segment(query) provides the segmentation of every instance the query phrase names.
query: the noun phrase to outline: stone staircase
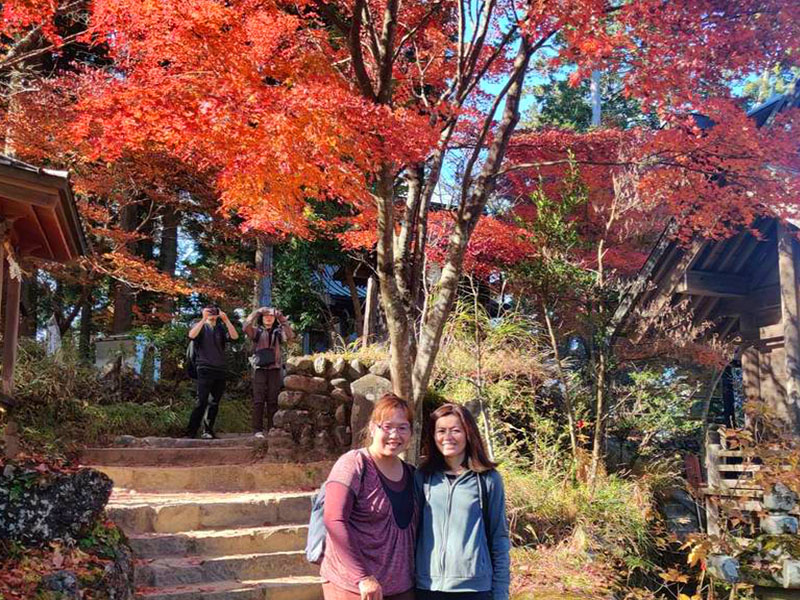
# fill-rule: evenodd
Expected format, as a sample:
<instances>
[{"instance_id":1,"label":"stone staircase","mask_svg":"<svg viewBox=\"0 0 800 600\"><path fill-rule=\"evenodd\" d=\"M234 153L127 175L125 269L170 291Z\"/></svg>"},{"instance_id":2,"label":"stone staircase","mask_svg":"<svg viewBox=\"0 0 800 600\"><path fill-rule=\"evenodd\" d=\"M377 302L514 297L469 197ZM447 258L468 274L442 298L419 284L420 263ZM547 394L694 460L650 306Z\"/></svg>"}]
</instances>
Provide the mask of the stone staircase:
<instances>
[{"instance_id":1,"label":"stone staircase","mask_svg":"<svg viewBox=\"0 0 800 600\"><path fill-rule=\"evenodd\" d=\"M275 463L263 461L263 449L251 436L229 436L216 440L122 437L111 448L89 448L83 452L81 462L107 474L115 483L107 514L127 533L136 558L135 577L138 600L317 600L322 598L318 568L305 561L304 548L313 490L326 478L331 462Z\"/></svg>"}]
</instances>

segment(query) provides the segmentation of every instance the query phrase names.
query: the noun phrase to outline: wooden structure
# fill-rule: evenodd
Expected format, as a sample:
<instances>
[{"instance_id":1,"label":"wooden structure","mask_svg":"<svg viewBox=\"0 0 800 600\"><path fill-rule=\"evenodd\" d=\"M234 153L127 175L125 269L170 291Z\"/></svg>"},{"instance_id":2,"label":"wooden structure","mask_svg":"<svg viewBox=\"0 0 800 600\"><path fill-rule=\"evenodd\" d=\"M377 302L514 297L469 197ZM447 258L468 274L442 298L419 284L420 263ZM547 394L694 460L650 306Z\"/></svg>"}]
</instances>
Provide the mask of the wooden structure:
<instances>
[{"instance_id":1,"label":"wooden structure","mask_svg":"<svg viewBox=\"0 0 800 600\"><path fill-rule=\"evenodd\" d=\"M800 327L798 303L798 290L800 270L800 245L797 228L773 218L762 218L751 229L724 240L696 239L685 244L673 239L673 226L666 230L648 259L632 291L623 301L616 315L617 326L634 328L638 336L644 336L656 317L669 310L690 311L694 326L704 328L703 337L714 336L723 341L740 340L745 393L748 397L762 399L800 434ZM631 319L634 309L638 309L638 320Z\"/></svg>"},{"instance_id":2,"label":"wooden structure","mask_svg":"<svg viewBox=\"0 0 800 600\"><path fill-rule=\"evenodd\" d=\"M6 398L13 398L14 367L16 362L20 313L20 297L23 272L21 266L22 262L30 259L65 263L87 253L88 248L74 200L67 172L37 168L4 156L0 156L0 275L0 293L5 293L0 302L5 308L5 327L3 335L2 392ZM6 453L14 454L15 424L10 420L6 428ZM13 405L10 400L4 404Z\"/></svg>"},{"instance_id":3,"label":"wooden structure","mask_svg":"<svg viewBox=\"0 0 800 600\"><path fill-rule=\"evenodd\" d=\"M669 310L687 314L703 337L739 343L744 393L748 399L760 399L800 437L800 243L798 226L772 218L761 218L751 228L723 240L696 239L687 243L674 240L674 225L667 228L649 257L630 293L624 298L616 315L617 329L625 328L636 337L643 337L658 317ZM718 533L720 526L720 505L732 500L744 512L759 512L763 490L751 479L760 466L745 458L738 450L727 448L723 439L712 430L706 445L706 483L701 491L705 492L709 533Z\"/></svg>"}]
</instances>

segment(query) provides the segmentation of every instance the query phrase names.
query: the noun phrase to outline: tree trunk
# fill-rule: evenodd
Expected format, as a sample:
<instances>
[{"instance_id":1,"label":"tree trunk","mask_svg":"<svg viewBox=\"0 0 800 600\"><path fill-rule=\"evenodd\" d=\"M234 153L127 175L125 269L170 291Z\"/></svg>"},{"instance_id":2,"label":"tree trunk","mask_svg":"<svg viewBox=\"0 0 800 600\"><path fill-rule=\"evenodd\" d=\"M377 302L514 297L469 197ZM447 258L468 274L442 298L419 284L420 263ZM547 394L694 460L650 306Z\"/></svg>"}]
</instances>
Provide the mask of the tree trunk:
<instances>
[{"instance_id":1,"label":"tree trunk","mask_svg":"<svg viewBox=\"0 0 800 600\"><path fill-rule=\"evenodd\" d=\"M591 124L592 127L600 127L602 120L602 108L601 85L601 73L597 70L593 70L591 76L591 81L590 86L592 111Z\"/></svg>"},{"instance_id":2,"label":"tree trunk","mask_svg":"<svg viewBox=\"0 0 800 600\"><path fill-rule=\"evenodd\" d=\"M178 254L178 228L180 221L180 216L174 208L170 207L165 212L162 217L162 226L161 241L159 251L159 270L174 277L176 269Z\"/></svg>"},{"instance_id":3,"label":"tree trunk","mask_svg":"<svg viewBox=\"0 0 800 600\"><path fill-rule=\"evenodd\" d=\"M133 318L134 290L129 285L121 281L117 281L115 286L114 295L114 313L112 325L112 334L122 334L127 332L132 328ZM135 231L138 218L138 207L137 203L130 202L120 208L120 227L123 231L130 232Z\"/></svg>"},{"instance_id":4,"label":"tree trunk","mask_svg":"<svg viewBox=\"0 0 800 600\"><path fill-rule=\"evenodd\" d=\"M606 385L607 369L607 354L605 348L597 348L596 352L595 387L595 420L593 445L589 479L590 488L593 492L605 457L606 443L607 403Z\"/></svg>"},{"instance_id":5,"label":"tree trunk","mask_svg":"<svg viewBox=\"0 0 800 600\"><path fill-rule=\"evenodd\" d=\"M407 314L395 275L394 244L394 185L391 165L383 165L377 183L376 201L378 208L378 221L377 268L380 285L380 297L386 319L390 345L390 364L391 376L394 392L402 398L412 399L412 366L414 362L416 348L412 343Z\"/></svg>"},{"instance_id":6,"label":"tree trunk","mask_svg":"<svg viewBox=\"0 0 800 600\"><path fill-rule=\"evenodd\" d=\"M446 321L456 300L467 244L494 188L495 177L500 168L510 139L519 120L519 107L525 76L532 53L528 40L523 37L515 58L513 74L508 84L505 106L499 123L494 130L494 138L486 153L486 157L479 174L474 180L467 176L462 184L462 200L457 214L453 232L449 240L447 254L435 297L428 314L423 316L424 321L413 365L413 379L412 396L416 414L422 415L423 403L439 349ZM417 418L414 424L414 441L409 453L409 460L416 461L419 455L422 430L421 418ZM492 121L484 123L484 132L489 133ZM468 165L468 173L472 167Z\"/></svg>"},{"instance_id":7,"label":"tree trunk","mask_svg":"<svg viewBox=\"0 0 800 600\"><path fill-rule=\"evenodd\" d=\"M37 271L33 270L31 276L23 279L21 290L21 303L22 315L19 333L22 336L35 338L38 328L38 302L39 294L37 288Z\"/></svg>"},{"instance_id":8,"label":"tree trunk","mask_svg":"<svg viewBox=\"0 0 800 600\"><path fill-rule=\"evenodd\" d=\"M255 265L258 275L254 285L253 302L253 308L272 306L272 289L273 267L273 245L267 240L262 237L258 237L255 255Z\"/></svg>"},{"instance_id":9,"label":"tree trunk","mask_svg":"<svg viewBox=\"0 0 800 600\"><path fill-rule=\"evenodd\" d=\"M176 271L178 254L178 229L180 221L180 216L175 207L169 206L162 216L162 227L159 251L159 269L164 273L174 277ZM170 381L175 380L178 370L177 356L173 353L167 352L162 348L160 372L161 378ZM173 317L176 307L174 298L166 295L161 302L160 311Z\"/></svg>"},{"instance_id":10,"label":"tree trunk","mask_svg":"<svg viewBox=\"0 0 800 600\"><path fill-rule=\"evenodd\" d=\"M572 455L574 463L577 464L578 456L578 448L574 410L569 382L561 361L560 352L552 323L545 303L542 301L540 304L541 309L546 325L556 365L558 375L561 381L564 391L564 399L568 422Z\"/></svg>"},{"instance_id":11,"label":"tree trunk","mask_svg":"<svg viewBox=\"0 0 800 600\"><path fill-rule=\"evenodd\" d=\"M375 341L375 337L377 329L378 315L378 282L375 275L371 275L368 280L364 319L362 335L362 345L367 346Z\"/></svg>"},{"instance_id":12,"label":"tree trunk","mask_svg":"<svg viewBox=\"0 0 800 600\"><path fill-rule=\"evenodd\" d=\"M362 309L357 287L355 281L352 267L348 264L344 268L345 279L350 293L354 315L354 328L356 335L360 335L363 331L364 327L364 323Z\"/></svg>"},{"instance_id":13,"label":"tree trunk","mask_svg":"<svg viewBox=\"0 0 800 600\"><path fill-rule=\"evenodd\" d=\"M79 355L82 360L86 362L91 362L91 344L92 322L92 295L87 293L81 304L81 317L79 337Z\"/></svg>"}]
</instances>

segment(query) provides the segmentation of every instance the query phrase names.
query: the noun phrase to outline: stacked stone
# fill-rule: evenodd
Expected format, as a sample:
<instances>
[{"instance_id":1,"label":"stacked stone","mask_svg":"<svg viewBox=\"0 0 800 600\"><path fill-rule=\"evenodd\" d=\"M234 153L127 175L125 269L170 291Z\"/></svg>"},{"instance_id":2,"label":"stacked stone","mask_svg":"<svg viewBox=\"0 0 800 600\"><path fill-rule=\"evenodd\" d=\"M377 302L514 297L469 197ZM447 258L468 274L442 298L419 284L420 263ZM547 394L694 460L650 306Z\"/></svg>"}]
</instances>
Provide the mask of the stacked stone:
<instances>
[{"instance_id":1,"label":"stacked stone","mask_svg":"<svg viewBox=\"0 0 800 600\"><path fill-rule=\"evenodd\" d=\"M349 448L352 440L350 421L353 402L350 384L369 372L360 360L347 361L340 357L331 361L326 356L311 356L293 357L287 360L284 387L278 398L278 410L274 418L274 426L268 434L268 456L278 460L296 459L298 450L323 455L339 453Z\"/></svg>"},{"instance_id":2,"label":"stacked stone","mask_svg":"<svg viewBox=\"0 0 800 600\"><path fill-rule=\"evenodd\" d=\"M766 513L760 520L761 535L757 537L750 550L755 550L755 555L761 564L773 564L778 567L771 575L775 582L773 587L766 581L757 581L756 596L761 600L774 600L792 598L800 598L800 557L792 556L784 551L787 544L775 542L798 534L798 517L790 513L798 506L798 495L783 484L778 482L763 499L763 506ZM708 571L712 576L733 584L740 581L739 559L726 555L715 555L709 557L707 564Z\"/></svg>"},{"instance_id":3,"label":"stacked stone","mask_svg":"<svg viewBox=\"0 0 800 600\"><path fill-rule=\"evenodd\" d=\"M780 535L787 534L796 535L798 531L798 517L789 514L797 505L798 499L797 495L782 483L778 483L773 488L771 492L764 497L763 505L768 514L760 519L760 525L762 532L771 535Z\"/></svg>"}]
</instances>

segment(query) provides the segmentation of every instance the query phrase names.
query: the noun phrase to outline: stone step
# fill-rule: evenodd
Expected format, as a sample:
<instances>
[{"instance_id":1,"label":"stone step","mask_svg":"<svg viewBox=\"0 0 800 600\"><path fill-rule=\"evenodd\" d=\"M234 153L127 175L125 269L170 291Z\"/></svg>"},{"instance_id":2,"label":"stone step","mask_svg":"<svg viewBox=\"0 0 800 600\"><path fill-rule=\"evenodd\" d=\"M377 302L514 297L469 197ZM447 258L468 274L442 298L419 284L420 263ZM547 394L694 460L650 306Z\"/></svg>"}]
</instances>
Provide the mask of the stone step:
<instances>
[{"instance_id":1,"label":"stone step","mask_svg":"<svg viewBox=\"0 0 800 600\"><path fill-rule=\"evenodd\" d=\"M225 492L254 491L272 492L286 490L312 490L318 488L326 478L332 465L331 461L320 461L305 463L276 463L262 462L238 465L158 466L130 466L94 465L93 467L109 476L116 487L144 492L217 491Z\"/></svg>"},{"instance_id":2,"label":"stone step","mask_svg":"<svg viewBox=\"0 0 800 600\"><path fill-rule=\"evenodd\" d=\"M219 581L240 580L250 580L262 577L266 574L279 574L283 576L318 575L318 566L306 562L305 553L300 551L251 554L241 554L218 557L202 557L162 558L137 562L134 580L136 586L151 588L197 584Z\"/></svg>"},{"instance_id":3,"label":"stone step","mask_svg":"<svg viewBox=\"0 0 800 600\"><path fill-rule=\"evenodd\" d=\"M138 447L171 448L216 448L242 446L258 446L264 444L264 440L257 439L251 434L236 433L234 434L219 434L217 439L208 440L197 438L178 438L149 436L145 437L119 436L112 442L114 447L134 448Z\"/></svg>"},{"instance_id":4,"label":"stone step","mask_svg":"<svg viewBox=\"0 0 800 600\"><path fill-rule=\"evenodd\" d=\"M128 534L159 533L175 533L208 529L223 529L272 526L282 524L304 524L308 522L313 492L279 493L232 493L144 494L115 489L107 507L108 516Z\"/></svg>"},{"instance_id":5,"label":"stone step","mask_svg":"<svg viewBox=\"0 0 800 600\"><path fill-rule=\"evenodd\" d=\"M140 589L136 595L136 600L322 600L321 578L313 576L297 576L268 579L240 581L227 581L153 589Z\"/></svg>"},{"instance_id":6,"label":"stone step","mask_svg":"<svg viewBox=\"0 0 800 600\"><path fill-rule=\"evenodd\" d=\"M80 461L82 465L129 466L157 466L162 465L179 466L245 464L252 463L258 459L258 447L251 445L238 445L240 446L206 447L175 447L171 448L155 447L133 447L85 448L80 455Z\"/></svg>"},{"instance_id":7,"label":"stone step","mask_svg":"<svg viewBox=\"0 0 800 600\"><path fill-rule=\"evenodd\" d=\"M136 534L129 536L130 543L136 557L141 558L173 557L193 555L212 556L221 556L227 554L262 553L304 550L308 528L306 524L285 526L257 527L220 530L209 530L189 531L171 534L158 533Z\"/></svg>"}]
</instances>

